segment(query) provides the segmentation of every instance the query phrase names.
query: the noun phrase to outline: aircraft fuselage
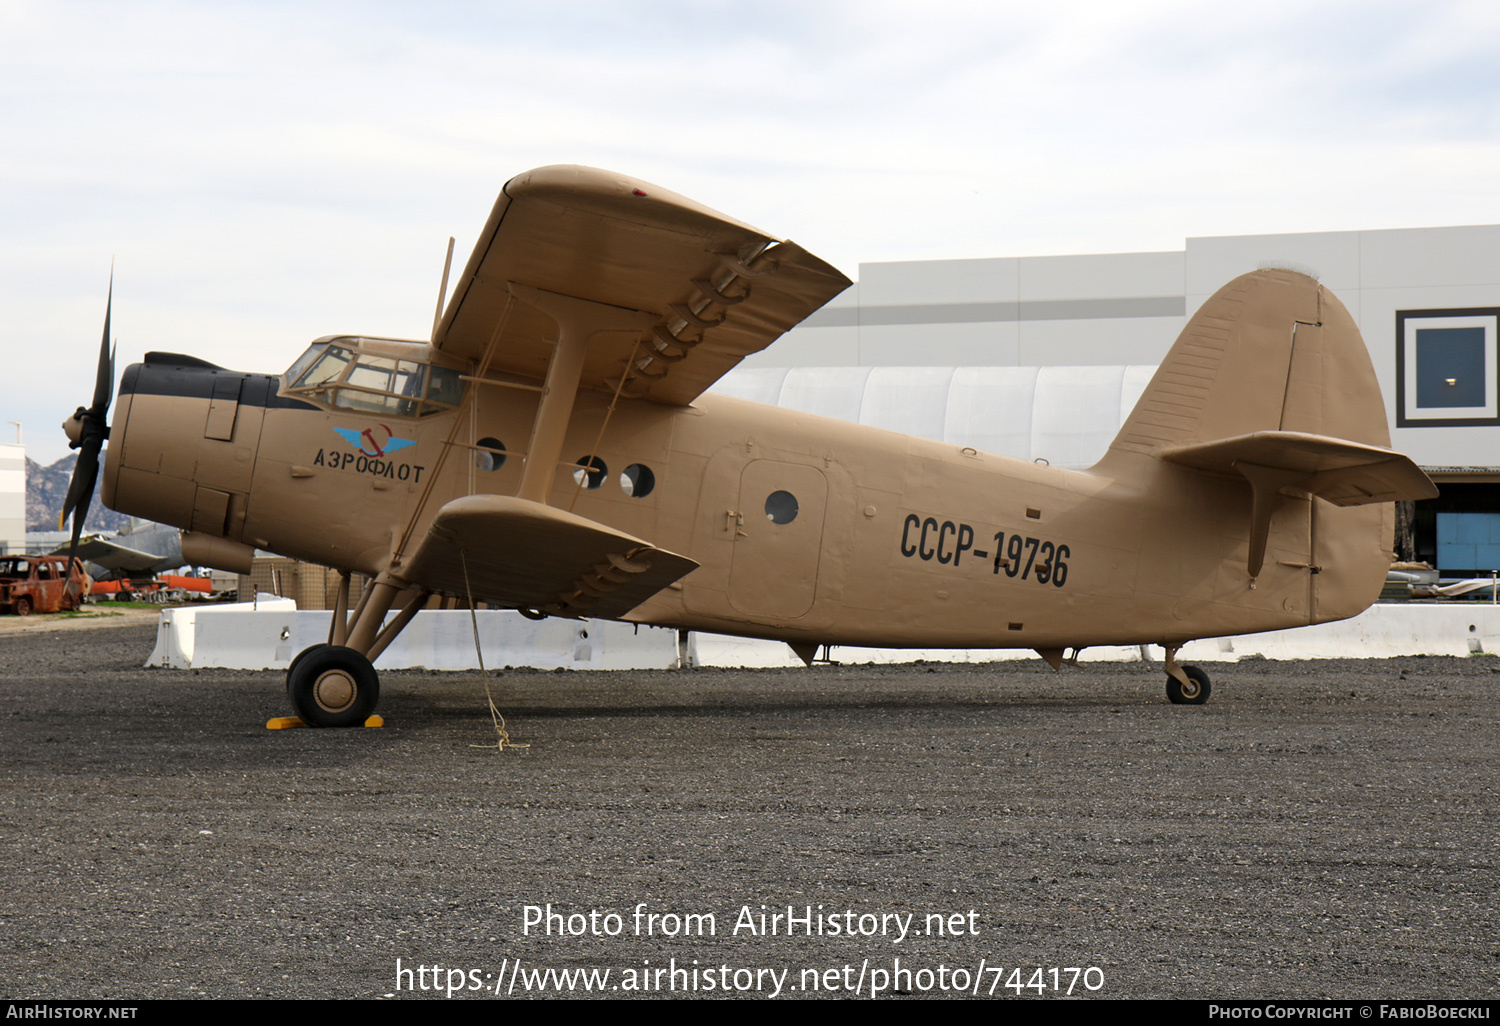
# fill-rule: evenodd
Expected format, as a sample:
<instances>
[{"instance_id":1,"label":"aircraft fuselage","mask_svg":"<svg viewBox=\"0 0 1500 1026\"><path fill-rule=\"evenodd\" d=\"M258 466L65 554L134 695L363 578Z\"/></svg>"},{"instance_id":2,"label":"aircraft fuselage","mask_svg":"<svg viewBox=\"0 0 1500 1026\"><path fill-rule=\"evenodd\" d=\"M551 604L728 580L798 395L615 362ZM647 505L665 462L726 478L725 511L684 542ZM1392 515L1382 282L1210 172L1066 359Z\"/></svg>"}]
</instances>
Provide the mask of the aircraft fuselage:
<instances>
[{"instance_id":1,"label":"aircraft fuselage","mask_svg":"<svg viewBox=\"0 0 1500 1026\"><path fill-rule=\"evenodd\" d=\"M1390 536L1390 505L1338 508L1313 496L1287 500L1274 516L1264 569L1252 580L1247 573L1249 484L1142 455L1076 472L777 408L704 394L688 408L624 399L583 391L573 409L563 450L565 460L598 460L593 473L559 471L547 502L693 559L699 568L626 614L627 621L803 642L887 647L1036 648L1159 643L1280 628L1353 616L1379 594ZM370 577L402 566L443 504L467 494L516 494L537 406L537 391L485 384L470 406L417 419L323 407L289 395L282 378L150 361L125 373L106 465L106 502L117 510ZM1341 574L1337 593L1318 592L1324 566Z\"/></svg>"}]
</instances>

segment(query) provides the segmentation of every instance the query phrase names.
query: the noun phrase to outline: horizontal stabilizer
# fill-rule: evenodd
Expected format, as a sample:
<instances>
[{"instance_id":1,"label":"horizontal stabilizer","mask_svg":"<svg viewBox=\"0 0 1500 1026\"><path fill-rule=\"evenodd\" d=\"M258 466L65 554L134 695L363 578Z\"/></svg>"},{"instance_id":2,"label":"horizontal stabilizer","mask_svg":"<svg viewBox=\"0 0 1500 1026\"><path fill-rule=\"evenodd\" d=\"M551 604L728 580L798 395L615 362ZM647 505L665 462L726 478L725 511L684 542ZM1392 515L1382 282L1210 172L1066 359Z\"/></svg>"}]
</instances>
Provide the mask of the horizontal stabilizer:
<instances>
[{"instance_id":1,"label":"horizontal stabilizer","mask_svg":"<svg viewBox=\"0 0 1500 1026\"><path fill-rule=\"evenodd\" d=\"M1213 472L1242 475L1253 488L1247 572L1254 579L1263 565L1271 521L1281 494L1309 493L1341 507L1437 497L1438 489L1408 457L1386 448L1319 435L1280 431L1262 431L1206 442L1169 448L1160 452L1164 460Z\"/></svg>"},{"instance_id":2,"label":"horizontal stabilizer","mask_svg":"<svg viewBox=\"0 0 1500 1026\"><path fill-rule=\"evenodd\" d=\"M1222 473L1245 472L1246 467L1277 471L1286 479L1279 487L1313 494L1339 506L1435 498L1439 492L1434 484L1408 457L1389 449L1323 436L1296 432L1264 431L1202 443L1170 448L1160 454L1168 461Z\"/></svg>"},{"instance_id":3,"label":"horizontal stabilizer","mask_svg":"<svg viewBox=\"0 0 1500 1026\"><path fill-rule=\"evenodd\" d=\"M436 591L488 601L504 607L545 611L560 616L617 618L699 566L696 562L583 517L539 503L509 496L477 495L456 499L441 508L421 545L402 572Z\"/></svg>"}]
</instances>

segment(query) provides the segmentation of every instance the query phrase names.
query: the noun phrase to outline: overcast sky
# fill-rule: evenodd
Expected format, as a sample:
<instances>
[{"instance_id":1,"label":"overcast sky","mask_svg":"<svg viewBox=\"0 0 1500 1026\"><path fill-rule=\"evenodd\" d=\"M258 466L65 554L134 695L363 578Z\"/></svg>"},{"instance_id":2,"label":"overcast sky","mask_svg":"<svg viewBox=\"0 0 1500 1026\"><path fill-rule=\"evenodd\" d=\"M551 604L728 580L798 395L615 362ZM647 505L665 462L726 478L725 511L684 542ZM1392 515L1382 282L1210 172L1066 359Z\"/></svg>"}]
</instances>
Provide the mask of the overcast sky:
<instances>
[{"instance_id":1,"label":"overcast sky","mask_svg":"<svg viewBox=\"0 0 1500 1026\"><path fill-rule=\"evenodd\" d=\"M0 440L13 441L18 420L31 458L47 464L67 453L58 422L89 397L112 257L120 366L153 349L192 353L237 369L280 372L314 336L338 332L427 337L448 235L461 266L504 180L535 165L578 162L636 175L802 244L856 278L861 261L1180 249L1191 236L1500 223L1500 6L1491 2L1089 2L884 3L860 0L523 3L295 2L0 2Z\"/></svg>"}]
</instances>

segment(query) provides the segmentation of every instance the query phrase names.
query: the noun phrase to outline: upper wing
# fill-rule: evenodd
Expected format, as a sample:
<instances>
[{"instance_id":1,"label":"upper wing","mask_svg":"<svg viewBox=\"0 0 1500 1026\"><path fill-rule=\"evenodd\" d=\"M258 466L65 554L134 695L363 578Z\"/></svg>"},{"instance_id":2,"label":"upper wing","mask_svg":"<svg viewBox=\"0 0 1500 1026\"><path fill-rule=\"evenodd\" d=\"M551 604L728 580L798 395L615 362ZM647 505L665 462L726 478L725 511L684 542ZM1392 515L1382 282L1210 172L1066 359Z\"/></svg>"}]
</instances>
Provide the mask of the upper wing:
<instances>
[{"instance_id":1,"label":"upper wing","mask_svg":"<svg viewBox=\"0 0 1500 1026\"><path fill-rule=\"evenodd\" d=\"M657 324L638 341L602 335L590 348L580 387L614 391L634 352L625 392L630 395L685 406L747 355L762 349L851 284L843 274L804 250L667 190L619 175L579 166L552 166L522 174L505 184L432 340L442 352L477 359L496 338L490 369L540 380L545 375L557 330L548 318L521 302L508 302L510 282L657 316Z\"/></svg>"},{"instance_id":2,"label":"upper wing","mask_svg":"<svg viewBox=\"0 0 1500 1026\"><path fill-rule=\"evenodd\" d=\"M478 495L456 499L442 507L417 551L402 570L402 576L432 590L487 600L508 607L543 610L556 615L617 618L699 566L694 561L582 517L549 506L510 496Z\"/></svg>"}]
</instances>

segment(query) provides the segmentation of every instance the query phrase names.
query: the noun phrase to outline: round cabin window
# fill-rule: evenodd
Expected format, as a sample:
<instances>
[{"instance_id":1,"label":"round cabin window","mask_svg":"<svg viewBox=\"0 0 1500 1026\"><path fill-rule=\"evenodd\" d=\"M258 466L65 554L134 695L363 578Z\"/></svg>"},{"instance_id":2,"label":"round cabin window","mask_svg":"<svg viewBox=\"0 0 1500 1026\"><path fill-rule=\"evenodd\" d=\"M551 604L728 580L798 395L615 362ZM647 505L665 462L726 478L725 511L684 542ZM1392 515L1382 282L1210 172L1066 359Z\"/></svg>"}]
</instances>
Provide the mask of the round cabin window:
<instances>
[{"instance_id":1,"label":"round cabin window","mask_svg":"<svg viewBox=\"0 0 1500 1026\"><path fill-rule=\"evenodd\" d=\"M653 491L655 484L654 474L651 469L643 464L631 464L620 474L620 485L626 495L635 498L643 498Z\"/></svg>"},{"instance_id":2,"label":"round cabin window","mask_svg":"<svg viewBox=\"0 0 1500 1026\"><path fill-rule=\"evenodd\" d=\"M796 518L799 508L796 498L791 493L784 490L778 490L770 494L765 503L765 511L767 518L776 524L781 525L788 524Z\"/></svg>"},{"instance_id":3,"label":"round cabin window","mask_svg":"<svg viewBox=\"0 0 1500 1026\"><path fill-rule=\"evenodd\" d=\"M474 454L475 465L482 471L489 472L499 470L505 463L507 455L504 445L500 440L492 437L486 437L481 439L476 443L479 448Z\"/></svg>"},{"instance_id":4,"label":"round cabin window","mask_svg":"<svg viewBox=\"0 0 1500 1026\"><path fill-rule=\"evenodd\" d=\"M577 466L573 472L574 481L590 490L598 489L603 483L608 473L607 466L603 460L596 456L580 457L576 462Z\"/></svg>"}]
</instances>

